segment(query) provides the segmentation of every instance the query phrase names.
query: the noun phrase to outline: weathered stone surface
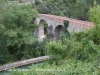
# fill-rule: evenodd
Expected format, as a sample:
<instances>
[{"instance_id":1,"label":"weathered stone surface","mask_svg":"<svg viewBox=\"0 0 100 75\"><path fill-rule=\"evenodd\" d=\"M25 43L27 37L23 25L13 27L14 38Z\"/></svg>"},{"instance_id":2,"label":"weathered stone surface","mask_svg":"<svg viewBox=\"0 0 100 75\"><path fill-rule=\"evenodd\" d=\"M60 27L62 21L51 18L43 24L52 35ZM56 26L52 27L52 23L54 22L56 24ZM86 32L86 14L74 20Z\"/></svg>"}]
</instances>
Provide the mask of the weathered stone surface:
<instances>
[{"instance_id":1,"label":"weathered stone surface","mask_svg":"<svg viewBox=\"0 0 100 75\"><path fill-rule=\"evenodd\" d=\"M48 36L49 34L49 33L54 35L54 38L59 39L59 34L61 29L64 25L64 20L68 20L69 21L69 25L68 28L65 29L67 29L69 33L74 32L78 32L82 30L90 29L94 27L94 24L91 22L84 21L75 19L73 19L65 17L58 16L54 15L46 14L38 14L41 16L38 18L36 18L36 23L41 25L38 29L38 33L37 31L33 32L36 34L37 33L39 34L34 36L36 36L41 40L44 38L41 39L42 36L46 36L44 34L43 21L47 23L48 25ZM50 28L51 27L53 28Z\"/></svg>"},{"instance_id":2,"label":"weathered stone surface","mask_svg":"<svg viewBox=\"0 0 100 75\"><path fill-rule=\"evenodd\" d=\"M42 57L33 58L29 59L16 62L13 63L0 66L0 71L4 71L5 69L5 71L12 68L16 67L30 64L35 63L41 62L50 58L49 56L40 56Z\"/></svg>"}]
</instances>

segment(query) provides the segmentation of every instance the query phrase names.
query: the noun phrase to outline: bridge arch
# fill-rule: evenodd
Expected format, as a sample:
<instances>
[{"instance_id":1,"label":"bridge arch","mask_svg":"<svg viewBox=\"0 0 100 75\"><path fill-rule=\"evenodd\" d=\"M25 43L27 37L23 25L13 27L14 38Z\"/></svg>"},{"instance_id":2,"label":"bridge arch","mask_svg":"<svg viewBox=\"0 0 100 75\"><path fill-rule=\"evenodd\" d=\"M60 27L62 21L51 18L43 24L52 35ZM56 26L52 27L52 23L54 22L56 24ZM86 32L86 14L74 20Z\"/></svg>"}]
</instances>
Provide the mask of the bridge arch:
<instances>
[{"instance_id":1,"label":"bridge arch","mask_svg":"<svg viewBox=\"0 0 100 75\"><path fill-rule=\"evenodd\" d=\"M59 25L55 27L54 32L54 38L56 39L60 39L60 32L63 26L61 25Z\"/></svg>"},{"instance_id":2,"label":"bridge arch","mask_svg":"<svg viewBox=\"0 0 100 75\"><path fill-rule=\"evenodd\" d=\"M43 33L45 36L48 32L47 28L48 30L48 23L43 19L42 18L39 22L41 29L42 31L43 29Z\"/></svg>"},{"instance_id":3,"label":"bridge arch","mask_svg":"<svg viewBox=\"0 0 100 75\"><path fill-rule=\"evenodd\" d=\"M36 23L40 25L39 27L35 29L34 34L35 37L38 38L39 41L42 41L45 36L46 36L47 32L48 25L46 21L47 20L42 19L36 18L35 24ZM44 27L45 27L45 28L44 29Z\"/></svg>"}]
</instances>

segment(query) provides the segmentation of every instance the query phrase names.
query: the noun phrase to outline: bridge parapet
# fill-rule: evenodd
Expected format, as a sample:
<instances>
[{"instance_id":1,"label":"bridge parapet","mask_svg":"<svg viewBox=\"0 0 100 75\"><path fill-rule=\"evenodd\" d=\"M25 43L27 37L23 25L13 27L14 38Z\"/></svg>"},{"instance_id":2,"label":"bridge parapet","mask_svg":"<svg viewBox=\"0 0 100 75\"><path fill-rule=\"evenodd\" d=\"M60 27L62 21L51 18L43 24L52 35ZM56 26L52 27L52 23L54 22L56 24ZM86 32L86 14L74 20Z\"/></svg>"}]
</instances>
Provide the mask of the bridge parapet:
<instances>
[{"instance_id":1,"label":"bridge parapet","mask_svg":"<svg viewBox=\"0 0 100 75\"><path fill-rule=\"evenodd\" d=\"M47 19L55 20L61 23L65 22L64 21L64 20L68 20L70 24L78 26L83 28L84 29L89 29L94 27L95 25L91 22L84 21L75 19L73 19L65 17L58 16L47 14L40 14L40 16L44 16L49 18Z\"/></svg>"}]
</instances>

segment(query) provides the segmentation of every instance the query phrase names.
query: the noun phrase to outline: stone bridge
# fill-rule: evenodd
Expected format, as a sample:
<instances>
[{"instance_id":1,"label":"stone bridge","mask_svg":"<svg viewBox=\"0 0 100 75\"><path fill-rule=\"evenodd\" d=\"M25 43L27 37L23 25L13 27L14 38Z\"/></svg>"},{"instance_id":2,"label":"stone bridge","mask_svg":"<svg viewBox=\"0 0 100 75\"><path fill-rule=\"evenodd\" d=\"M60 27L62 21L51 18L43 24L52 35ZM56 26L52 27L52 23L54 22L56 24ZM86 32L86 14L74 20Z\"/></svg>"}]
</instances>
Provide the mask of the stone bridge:
<instances>
[{"instance_id":1,"label":"stone bridge","mask_svg":"<svg viewBox=\"0 0 100 75\"><path fill-rule=\"evenodd\" d=\"M41 40L46 36L49 35L53 36L56 40L57 39L59 38L60 31L61 29L64 25L64 20L65 20L69 21L69 25L68 28L65 29L67 29L69 33L74 32L78 32L82 30L89 29L93 28L94 26L95 25L91 22L84 21L70 18L53 15L47 14L39 14L40 17L35 19L37 20L35 22L38 24L40 24L40 27L35 30L34 35L38 37L40 41ZM47 25L47 34L44 34L44 26L45 22Z\"/></svg>"}]
</instances>

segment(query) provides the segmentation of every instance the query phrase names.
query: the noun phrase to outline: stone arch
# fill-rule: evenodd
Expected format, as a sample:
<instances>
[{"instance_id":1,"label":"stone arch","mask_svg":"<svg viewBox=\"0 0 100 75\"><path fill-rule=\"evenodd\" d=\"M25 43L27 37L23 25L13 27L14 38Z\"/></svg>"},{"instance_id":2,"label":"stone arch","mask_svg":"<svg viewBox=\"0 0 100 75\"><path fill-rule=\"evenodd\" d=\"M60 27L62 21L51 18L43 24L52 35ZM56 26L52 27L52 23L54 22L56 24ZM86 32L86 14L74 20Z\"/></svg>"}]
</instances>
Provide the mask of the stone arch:
<instances>
[{"instance_id":1,"label":"stone arch","mask_svg":"<svg viewBox=\"0 0 100 75\"><path fill-rule=\"evenodd\" d=\"M59 37L60 33L61 29L62 29L62 25L59 25L55 28L54 33L54 38L56 39L60 39L60 35Z\"/></svg>"},{"instance_id":2,"label":"stone arch","mask_svg":"<svg viewBox=\"0 0 100 75\"><path fill-rule=\"evenodd\" d=\"M47 22L43 19L39 19L41 20L37 19L37 24L41 24L40 25L37 29L35 29L34 35L37 36L39 41L42 41L45 36L47 35L48 31L47 32L48 26ZM46 27L45 25L46 23Z\"/></svg>"},{"instance_id":3,"label":"stone arch","mask_svg":"<svg viewBox=\"0 0 100 75\"><path fill-rule=\"evenodd\" d=\"M43 19L40 19L39 24L42 24L47 21Z\"/></svg>"},{"instance_id":4,"label":"stone arch","mask_svg":"<svg viewBox=\"0 0 100 75\"><path fill-rule=\"evenodd\" d=\"M40 26L42 29L45 36L48 32L48 26L47 22L43 19L42 18L39 22L39 24L42 26Z\"/></svg>"}]
</instances>

